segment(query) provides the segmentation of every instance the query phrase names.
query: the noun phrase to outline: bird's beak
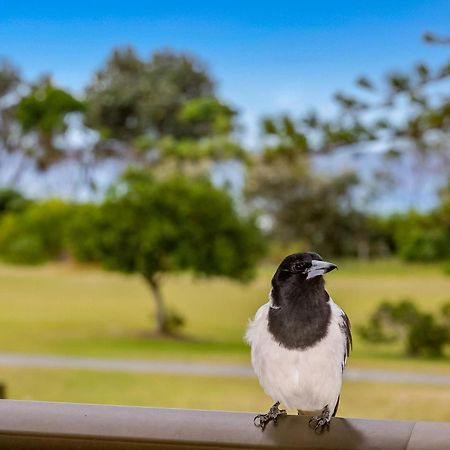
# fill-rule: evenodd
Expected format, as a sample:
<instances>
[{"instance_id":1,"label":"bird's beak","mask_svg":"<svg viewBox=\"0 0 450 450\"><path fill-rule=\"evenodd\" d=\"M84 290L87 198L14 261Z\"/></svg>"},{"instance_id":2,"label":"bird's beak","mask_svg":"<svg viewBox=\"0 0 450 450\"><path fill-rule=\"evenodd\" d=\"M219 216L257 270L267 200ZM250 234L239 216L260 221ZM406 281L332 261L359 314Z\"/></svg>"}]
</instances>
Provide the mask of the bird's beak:
<instances>
[{"instance_id":1,"label":"bird's beak","mask_svg":"<svg viewBox=\"0 0 450 450\"><path fill-rule=\"evenodd\" d=\"M306 279L310 279L319 276L329 272L337 268L338 267L334 264L329 262L317 260L313 260L311 264L311 268L307 271L307 275Z\"/></svg>"}]
</instances>

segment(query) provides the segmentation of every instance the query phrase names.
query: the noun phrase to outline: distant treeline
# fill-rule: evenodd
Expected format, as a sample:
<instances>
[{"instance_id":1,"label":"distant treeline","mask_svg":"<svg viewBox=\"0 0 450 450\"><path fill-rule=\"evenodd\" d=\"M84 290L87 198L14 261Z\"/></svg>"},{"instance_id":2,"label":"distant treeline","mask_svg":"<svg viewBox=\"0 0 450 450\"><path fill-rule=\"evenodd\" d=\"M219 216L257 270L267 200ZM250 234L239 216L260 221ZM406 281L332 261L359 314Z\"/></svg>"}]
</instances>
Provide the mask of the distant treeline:
<instances>
[{"instance_id":1,"label":"distant treeline","mask_svg":"<svg viewBox=\"0 0 450 450\"><path fill-rule=\"evenodd\" d=\"M449 189L442 182L438 207L421 213L411 205L411 211L385 216L373 208L374 201L389 197L394 182L409 183L419 197L430 180L445 179L450 173L450 104L446 93L450 74L450 62L431 68L422 62L405 71L388 73L383 81L375 82L367 76L357 78L353 92L335 94L336 114L328 118L311 110L296 117L289 115L275 115L262 120L258 148L250 151L243 143L238 111L219 96L211 74L195 56L168 50L156 52L148 58L142 58L131 48L115 49L79 96L56 85L49 75L28 83L10 61L0 63L0 184L4 189L1 194L0 253L4 259L21 263L80 256L79 240L89 240L86 234L71 239L71 221L88 221L94 208L102 208L111 193L107 186L113 184L119 190L128 169L148 174L150 187L176 179L192 183L192 188L203 186L218 173L228 174L226 185L207 187L230 199L232 206L222 220L237 220L252 224L256 240L318 251L328 255L370 257L394 254L409 260L429 261L450 259L450 216ZM319 170L314 162L318 154L323 158L356 148L368 151L375 147L383 156L383 165L371 178L351 170ZM31 184L38 197L64 197L71 200L26 200L20 192L32 192ZM155 214L167 210L163 191L158 191L161 199L153 204ZM414 173L403 173L401 164L405 159L416 162ZM180 216L168 214L165 224L170 230L170 216L175 220L189 216L190 205ZM222 253L240 240L230 232ZM125 241L123 247L132 242L133 234L131 229ZM50 178L58 183L45 190ZM117 215L116 221L125 220L125 213ZM229 166L239 168L238 175L232 172ZM124 210L134 203L130 200L123 205Z\"/></svg>"},{"instance_id":2,"label":"distant treeline","mask_svg":"<svg viewBox=\"0 0 450 450\"><path fill-rule=\"evenodd\" d=\"M0 258L8 262L23 264L36 264L48 261L77 260L82 262L99 261L98 254L101 237L107 235L110 228L122 227L124 235L120 239L123 255L128 247L133 247L133 235L139 233L141 227L145 228L144 205L154 220L148 226L154 229L147 234L159 235L161 240L167 240L165 222L173 222L171 227L180 229L177 233L169 229L175 243L190 239L189 226L199 235L197 245L205 247L211 246L215 238L223 239L220 233L227 235L228 247L241 246L242 233L225 229L231 217L248 227L244 236L255 253L252 259L255 263L264 256L279 259L288 251L299 249L317 249L327 255L350 257L379 257L396 256L406 261L429 262L450 262L450 195L442 195L442 202L437 208L425 213L412 211L385 216L354 214L335 217L327 223L325 216L316 216L315 225L308 230L292 235L292 241L273 234L278 229L273 229L269 232L261 232L254 217L239 217L228 193L223 189L216 188L206 180L193 182L190 178L184 183L192 186L194 190L200 187L211 193L214 197L202 199L207 203L201 206L187 198L187 191L177 191L177 183L184 182L180 178L158 181L145 177L146 189L153 194L141 199L133 190L122 194L127 201L118 208L116 213L104 215L123 185L123 179L115 185L114 195L110 192L102 202L89 203L71 202L56 198L40 200L27 199L20 192L9 189L0 190ZM198 207L207 208L211 211L209 222L187 222L189 218L195 219ZM230 205L224 210L217 202L218 197ZM137 214L135 221L124 223L128 215ZM171 209L174 204L179 208L178 217ZM203 227L208 227L202 239L199 232ZM134 203L127 199L135 195ZM103 223L98 225L103 213ZM241 257L245 257L241 247ZM127 172L125 179L131 175ZM220 220L224 222L220 228Z\"/></svg>"}]
</instances>

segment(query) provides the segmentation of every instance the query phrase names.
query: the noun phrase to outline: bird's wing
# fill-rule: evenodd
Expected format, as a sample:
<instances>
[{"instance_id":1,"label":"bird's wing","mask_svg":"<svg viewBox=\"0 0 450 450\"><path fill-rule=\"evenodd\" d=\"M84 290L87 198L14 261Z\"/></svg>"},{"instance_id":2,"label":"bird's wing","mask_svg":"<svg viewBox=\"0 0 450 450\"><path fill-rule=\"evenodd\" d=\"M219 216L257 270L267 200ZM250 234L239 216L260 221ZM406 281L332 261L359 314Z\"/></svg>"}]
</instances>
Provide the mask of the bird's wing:
<instances>
[{"instance_id":1,"label":"bird's wing","mask_svg":"<svg viewBox=\"0 0 450 450\"><path fill-rule=\"evenodd\" d=\"M343 335L344 341L344 351L342 365L342 369L343 371L352 347L352 341L351 326L350 321L348 317L344 311L337 305L333 301L330 296L330 302L332 309L332 313L336 319L336 320Z\"/></svg>"},{"instance_id":2,"label":"bird's wing","mask_svg":"<svg viewBox=\"0 0 450 450\"><path fill-rule=\"evenodd\" d=\"M340 327L342 331L344 334L346 341L344 360L343 363L342 368L343 370L345 366L349 355L352 348L352 341L351 326L349 318L343 310L341 310L342 316Z\"/></svg>"},{"instance_id":3,"label":"bird's wing","mask_svg":"<svg viewBox=\"0 0 450 450\"><path fill-rule=\"evenodd\" d=\"M338 317L338 321L339 327L343 335L344 341L344 349L343 360L341 364L342 372L346 365L348 357L352 348L352 343L351 324L349 319L345 312L337 305L336 305L330 297L330 301L334 310ZM333 418L336 414L339 406L340 395L339 395L335 404L332 416Z\"/></svg>"}]
</instances>

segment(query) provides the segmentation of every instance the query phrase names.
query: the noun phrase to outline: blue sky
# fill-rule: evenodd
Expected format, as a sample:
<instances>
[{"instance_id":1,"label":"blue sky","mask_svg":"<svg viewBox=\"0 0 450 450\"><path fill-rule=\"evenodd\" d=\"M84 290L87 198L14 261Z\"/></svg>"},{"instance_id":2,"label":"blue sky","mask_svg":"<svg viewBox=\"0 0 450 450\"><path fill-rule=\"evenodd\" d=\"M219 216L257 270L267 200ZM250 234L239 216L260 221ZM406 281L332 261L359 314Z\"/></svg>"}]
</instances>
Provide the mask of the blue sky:
<instances>
[{"instance_id":1,"label":"blue sky","mask_svg":"<svg viewBox=\"0 0 450 450\"><path fill-rule=\"evenodd\" d=\"M148 57L154 50L168 47L198 55L206 64L218 84L219 93L240 111L247 144L254 143L258 133L258 119L265 114L289 111L299 114L314 107L325 114L331 111L331 96L337 89L350 89L356 77L364 73L376 79L388 71L407 69L415 62L424 61L434 66L448 59L448 48L426 45L421 40L422 32L429 31L449 35L450 4L449 0L341 1L259 1L187 0L129 1L80 0L69 2L0 0L0 56L6 56L21 68L23 74L29 81L44 73L51 73L58 84L80 94L95 70L101 66L115 46L133 45L142 57ZM417 198L415 191L402 183L398 191L383 200L383 209L404 208ZM423 195L423 207L431 206L436 200L434 184ZM331 166L338 164L333 160Z\"/></svg>"},{"instance_id":2,"label":"blue sky","mask_svg":"<svg viewBox=\"0 0 450 450\"><path fill-rule=\"evenodd\" d=\"M218 84L220 93L240 110L245 124L254 130L257 118L266 113L287 110L297 112L316 107L325 112L330 108L330 97L335 90L349 87L358 74L380 75L391 69L401 69L421 59L436 65L447 56L444 48L426 46L419 37L426 30L449 33L450 2L441 0L351 1L213 1L135 1L131 2L80 0L75 2L35 1L16 2L3 0L0 10L0 55L9 57L21 68L25 78L32 79L42 73L51 73L58 84L80 93L95 69L101 65L113 47L131 44L145 57L158 48L169 47L194 53L205 61Z\"/></svg>"}]
</instances>

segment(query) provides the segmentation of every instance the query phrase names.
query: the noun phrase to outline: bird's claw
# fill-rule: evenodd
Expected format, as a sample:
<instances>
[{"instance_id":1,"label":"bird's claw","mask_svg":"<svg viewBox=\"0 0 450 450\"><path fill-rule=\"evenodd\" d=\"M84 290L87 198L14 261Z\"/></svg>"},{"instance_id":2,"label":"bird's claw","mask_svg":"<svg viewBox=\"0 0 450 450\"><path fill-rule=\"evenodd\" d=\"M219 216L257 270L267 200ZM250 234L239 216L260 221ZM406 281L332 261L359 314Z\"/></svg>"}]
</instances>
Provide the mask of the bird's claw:
<instances>
[{"instance_id":1,"label":"bird's claw","mask_svg":"<svg viewBox=\"0 0 450 450\"><path fill-rule=\"evenodd\" d=\"M309 422L309 425L317 434L321 434L324 429L330 430L329 429L329 420L325 419L320 416L316 416L311 418Z\"/></svg>"},{"instance_id":2,"label":"bird's claw","mask_svg":"<svg viewBox=\"0 0 450 450\"><path fill-rule=\"evenodd\" d=\"M265 428L265 427L269 420L267 414L260 414L254 417L254 424L255 426L261 428L263 432Z\"/></svg>"},{"instance_id":3,"label":"bird's claw","mask_svg":"<svg viewBox=\"0 0 450 450\"><path fill-rule=\"evenodd\" d=\"M325 428L328 432L329 428L331 419L330 414L327 405L322 411L321 415L317 416L313 416L309 421L309 425L317 434L321 434Z\"/></svg>"},{"instance_id":4,"label":"bird's claw","mask_svg":"<svg viewBox=\"0 0 450 450\"><path fill-rule=\"evenodd\" d=\"M272 406L267 414L258 414L254 419L254 425L261 428L263 432L267 424L272 420L276 425L279 415L283 416L287 414L286 410L280 410L278 407L280 403L279 401Z\"/></svg>"}]
</instances>

